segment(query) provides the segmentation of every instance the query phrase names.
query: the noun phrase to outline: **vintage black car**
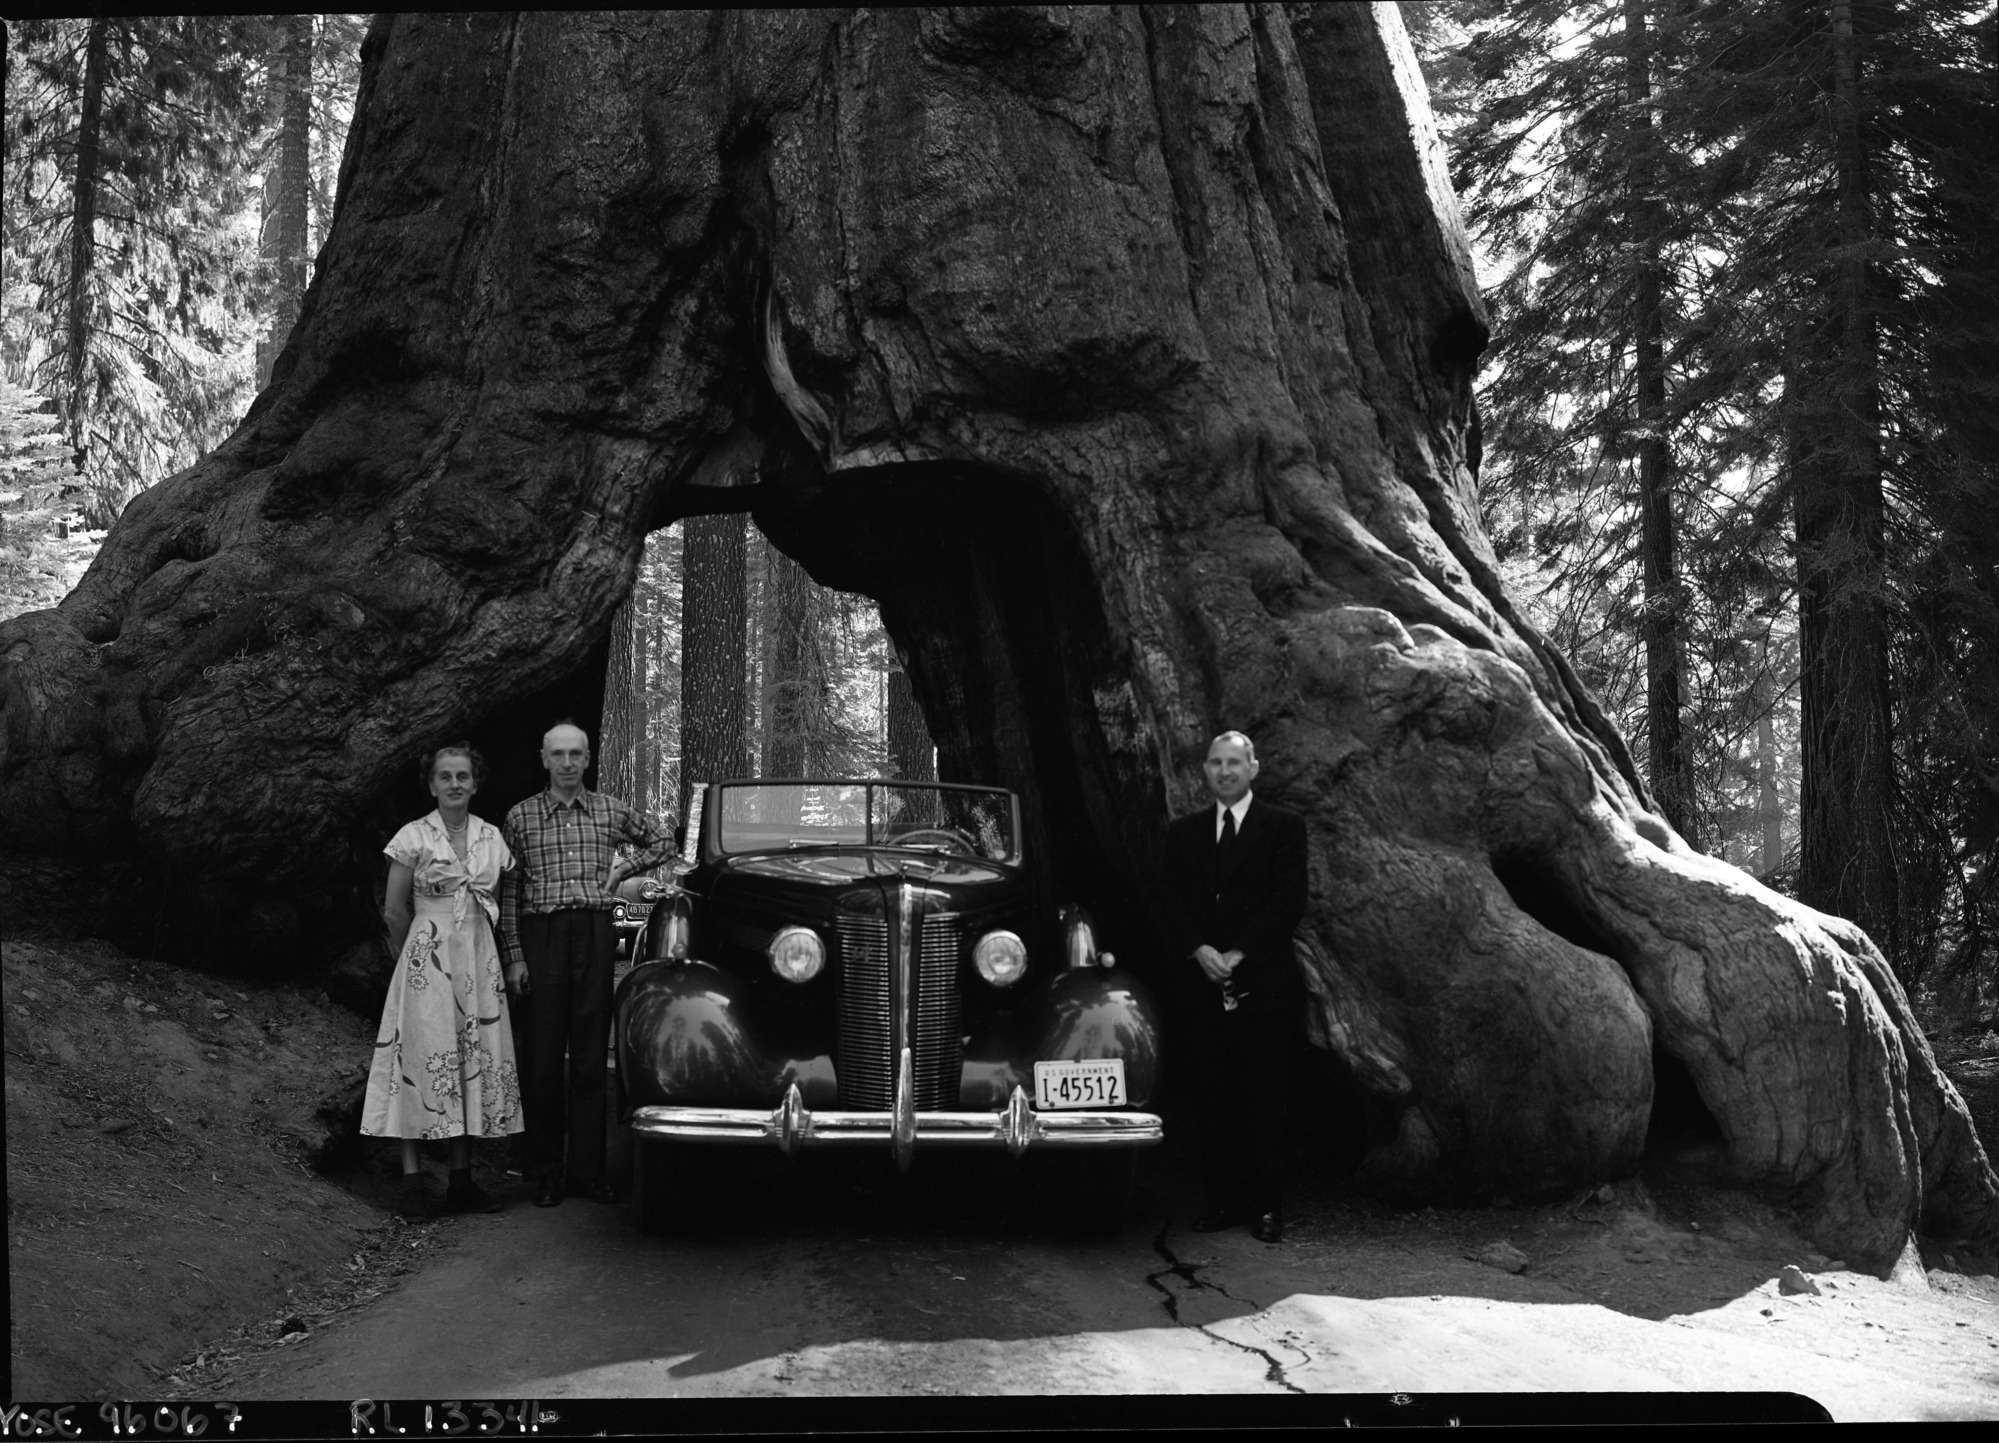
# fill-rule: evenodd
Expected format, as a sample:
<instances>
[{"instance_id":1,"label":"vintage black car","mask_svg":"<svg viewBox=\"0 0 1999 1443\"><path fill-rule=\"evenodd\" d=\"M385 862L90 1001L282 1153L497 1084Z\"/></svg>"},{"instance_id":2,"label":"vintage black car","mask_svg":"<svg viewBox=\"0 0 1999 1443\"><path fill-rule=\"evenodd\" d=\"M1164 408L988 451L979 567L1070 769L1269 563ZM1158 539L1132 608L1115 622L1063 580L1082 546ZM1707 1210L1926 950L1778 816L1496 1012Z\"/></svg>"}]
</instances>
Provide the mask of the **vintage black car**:
<instances>
[{"instance_id":1,"label":"vintage black car","mask_svg":"<svg viewBox=\"0 0 1999 1443\"><path fill-rule=\"evenodd\" d=\"M648 1232L675 1222L686 1191L702 1187L705 1148L875 1149L904 1169L930 1149L988 1149L1041 1160L1061 1182L1059 1206L1101 1223L1115 1217L1129 1191L1135 1150L1162 1140L1161 1120L1147 1110L1161 1064L1158 1015L1143 986L1098 946L1088 914L1073 906L1035 926L1017 796L999 788L866 780L742 780L702 787L680 864L646 920L637 963L616 990L614 1040L620 1115L634 1131L634 1209Z\"/></svg>"}]
</instances>

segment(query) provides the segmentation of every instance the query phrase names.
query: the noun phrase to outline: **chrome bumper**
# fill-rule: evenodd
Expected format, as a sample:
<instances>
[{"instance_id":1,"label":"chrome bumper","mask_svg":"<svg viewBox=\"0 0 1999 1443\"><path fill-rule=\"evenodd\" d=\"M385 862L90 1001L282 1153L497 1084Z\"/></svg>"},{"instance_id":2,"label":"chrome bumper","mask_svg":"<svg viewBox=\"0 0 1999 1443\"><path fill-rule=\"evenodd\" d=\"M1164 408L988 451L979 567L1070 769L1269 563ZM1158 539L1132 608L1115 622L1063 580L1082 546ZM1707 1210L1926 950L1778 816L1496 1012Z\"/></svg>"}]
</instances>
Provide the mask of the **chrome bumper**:
<instances>
[{"instance_id":1,"label":"chrome bumper","mask_svg":"<svg viewBox=\"0 0 1999 1443\"><path fill-rule=\"evenodd\" d=\"M1030 1106L1024 1090L1016 1086L1006 1108L996 1112L917 1112L900 1108L890 1112L808 1111L795 1083L780 1106L770 1111L728 1107L648 1106L636 1109L629 1122L637 1134L691 1142L736 1144L770 1143L791 1158L804 1146L887 1146L905 1170L919 1140L925 1147L1004 1147L1014 1158L1031 1148L1131 1147L1156 1144L1164 1140L1161 1119L1152 1113L1081 1110L1037 1112Z\"/></svg>"}]
</instances>

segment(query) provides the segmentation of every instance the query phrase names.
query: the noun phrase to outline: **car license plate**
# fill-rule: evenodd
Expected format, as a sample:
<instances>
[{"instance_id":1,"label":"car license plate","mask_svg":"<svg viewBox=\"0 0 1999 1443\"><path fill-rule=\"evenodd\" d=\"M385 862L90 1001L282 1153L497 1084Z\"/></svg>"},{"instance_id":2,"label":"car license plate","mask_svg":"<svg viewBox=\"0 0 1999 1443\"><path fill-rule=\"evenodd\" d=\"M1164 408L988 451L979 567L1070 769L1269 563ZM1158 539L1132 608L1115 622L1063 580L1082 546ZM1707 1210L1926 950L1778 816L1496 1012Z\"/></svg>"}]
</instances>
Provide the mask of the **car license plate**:
<instances>
[{"instance_id":1,"label":"car license plate","mask_svg":"<svg viewBox=\"0 0 1999 1443\"><path fill-rule=\"evenodd\" d=\"M627 903L623 905L622 914L617 920L619 925L635 928L644 924L653 908L651 903Z\"/></svg>"},{"instance_id":2,"label":"car license plate","mask_svg":"<svg viewBox=\"0 0 1999 1443\"><path fill-rule=\"evenodd\" d=\"M1034 1065L1037 1108L1045 1110L1124 1106L1126 1101L1123 1059L1095 1059L1080 1061L1037 1061Z\"/></svg>"}]
</instances>

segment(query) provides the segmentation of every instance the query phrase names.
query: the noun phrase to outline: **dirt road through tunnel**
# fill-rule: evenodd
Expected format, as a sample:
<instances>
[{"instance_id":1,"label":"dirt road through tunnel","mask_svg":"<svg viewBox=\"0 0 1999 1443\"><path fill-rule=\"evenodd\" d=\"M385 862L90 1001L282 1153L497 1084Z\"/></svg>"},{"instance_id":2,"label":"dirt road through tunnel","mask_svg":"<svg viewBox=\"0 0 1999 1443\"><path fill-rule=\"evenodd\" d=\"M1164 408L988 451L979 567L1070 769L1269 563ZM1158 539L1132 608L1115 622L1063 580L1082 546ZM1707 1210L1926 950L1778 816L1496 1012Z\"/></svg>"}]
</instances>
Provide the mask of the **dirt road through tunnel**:
<instances>
[{"instance_id":1,"label":"dirt road through tunnel","mask_svg":"<svg viewBox=\"0 0 1999 1443\"><path fill-rule=\"evenodd\" d=\"M1191 1158L1170 1150L1147 1155L1130 1224L1114 1236L1081 1236L1043 1217L1050 1201L1007 1187L1003 1169L961 1159L925 1160L903 1181L875 1158L767 1168L719 1201L714 1215L676 1237L641 1236L627 1211L573 1199L544 1212L514 1193L504 1214L456 1221L457 1241L370 1308L242 1371L231 1385L244 1398L693 1397L1553 1391L1797 1391L1843 1418L1983 1417L1999 1413L1999 1328L1989 1280L1958 1280L1955 1291L1917 1291L1817 1262L1818 1296L1781 1295L1776 1276L1801 1246L1772 1220L1717 1219L1704 1232L1670 1216L1640 1188L1571 1209L1387 1216L1308 1178L1289 1240L1269 1249L1240 1231L1198 1236ZM1510 1237L1530 1260L1517 1276L1475 1256Z\"/></svg>"}]
</instances>

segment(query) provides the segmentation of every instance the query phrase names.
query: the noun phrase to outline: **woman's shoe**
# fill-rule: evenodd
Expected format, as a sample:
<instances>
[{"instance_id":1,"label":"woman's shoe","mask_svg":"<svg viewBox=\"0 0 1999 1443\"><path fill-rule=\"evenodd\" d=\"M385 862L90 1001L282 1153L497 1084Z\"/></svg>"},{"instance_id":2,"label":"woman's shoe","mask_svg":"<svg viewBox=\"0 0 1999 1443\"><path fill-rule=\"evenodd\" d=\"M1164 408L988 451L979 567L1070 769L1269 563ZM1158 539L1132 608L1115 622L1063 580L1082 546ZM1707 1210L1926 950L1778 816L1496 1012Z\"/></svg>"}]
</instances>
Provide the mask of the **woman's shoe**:
<instances>
[{"instance_id":1,"label":"woman's shoe","mask_svg":"<svg viewBox=\"0 0 1999 1443\"><path fill-rule=\"evenodd\" d=\"M453 1178L447 1188L445 1203L447 1210L453 1213L475 1212L484 1213L496 1213L502 1211L502 1204L500 1200L480 1188L468 1178L463 1179Z\"/></svg>"},{"instance_id":2,"label":"woman's shoe","mask_svg":"<svg viewBox=\"0 0 1999 1443\"><path fill-rule=\"evenodd\" d=\"M436 1216L438 1210L436 1201L427 1188L423 1173L405 1173L396 1197L395 1212L407 1220L426 1220Z\"/></svg>"}]
</instances>

